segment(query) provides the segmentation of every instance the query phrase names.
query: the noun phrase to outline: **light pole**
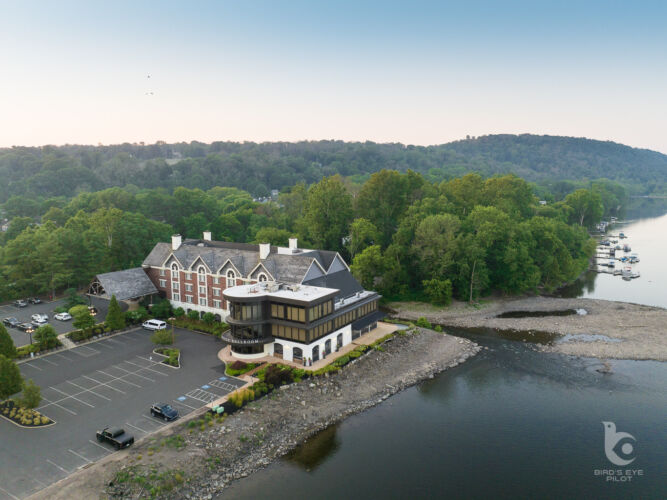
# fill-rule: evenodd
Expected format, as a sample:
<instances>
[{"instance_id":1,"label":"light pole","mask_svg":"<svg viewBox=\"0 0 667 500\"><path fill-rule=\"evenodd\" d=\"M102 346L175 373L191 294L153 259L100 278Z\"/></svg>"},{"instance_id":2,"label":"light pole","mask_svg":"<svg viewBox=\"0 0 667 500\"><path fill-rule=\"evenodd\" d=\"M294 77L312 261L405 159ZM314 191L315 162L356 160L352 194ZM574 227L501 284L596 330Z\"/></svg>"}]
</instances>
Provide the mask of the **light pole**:
<instances>
[{"instance_id":1,"label":"light pole","mask_svg":"<svg viewBox=\"0 0 667 500\"><path fill-rule=\"evenodd\" d=\"M172 346L175 342L175 337L174 322L176 318L174 317L170 317L169 320L171 322L172 336Z\"/></svg>"}]
</instances>

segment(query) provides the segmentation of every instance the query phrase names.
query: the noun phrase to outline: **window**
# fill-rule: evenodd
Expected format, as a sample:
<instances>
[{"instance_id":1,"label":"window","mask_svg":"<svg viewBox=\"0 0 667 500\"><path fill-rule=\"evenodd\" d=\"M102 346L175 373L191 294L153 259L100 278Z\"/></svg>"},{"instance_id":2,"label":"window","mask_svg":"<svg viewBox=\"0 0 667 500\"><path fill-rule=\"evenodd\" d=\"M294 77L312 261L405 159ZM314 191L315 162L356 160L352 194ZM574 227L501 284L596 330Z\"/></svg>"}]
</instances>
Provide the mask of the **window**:
<instances>
[{"instance_id":1,"label":"window","mask_svg":"<svg viewBox=\"0 0 667 500\"><path fill-rule=\"evenodd\" d=\"M192 285L190 284L186 284L185 287L186 291L191 292L192 292Z\"/></svg>"},{"instance_id":2,"label":"window","mask_svg":"<svg viewBox=\"0 0 667 500\"><path fill-rule=\"evenodd\" d=\"M202 297L200 297L199 300L199 305L202 306L206 306L208 305L207 300L206 298Z\"/></svg>"},{"instance_id":3,"label":"window","mask_svg":"<svg viewBox=\"0 0 667 500\"><path fill-rule=\"evenodd\" d=\"M179 290L179 283L177 282L172 282L172 289L175 290Z\"/></svg>"},{"instance_id":4,"label":"window","mask_svg":"<svg viewBox=\"0 0 667 500\"><path fill-rule=\"evenodd\" d=\"M206 286L199 286L199 294L204 295L206 295Z\"/></svg>"},{"instance_id":5,"label":"window","mask_svg":"<svg viewBox=\"0 0 667 500\"><path fill-rule=\"evenodd\" d=\"M193 303L193 296L189 295L186 295L186 302L189 303Z\"/></svg>"},{"instance_id":6,"label":"window","mask_svg":"<svg viewBox=\"0 0 667 500\"><path fill-rule=\"evenodd\" d=\"M178 264L172 264L171 269L172 271L171 276L173 281L177 281L179 278Z\"/></svg>"},{"instance_id":7,"label":"window","mask_svg":"<svg viewBox=\"0 0 667 500\"><path fill-rule=\"evenodd\" d=\"M218 288L213 288L213 296L219 297L221 294L221 290Z\"/></svg>"},{"instance_id":8,"label":"window","mask_svg":"<svg viewBox=\"0 0 667 500\"><path fill-rule=\"evenodd\" d=\"M164 269L160 269L159 274L159 275L163 277L166 276L166 270Z\"/></svg>"},{"instance_id":9,"label":"window","mask_svg":"<svg viewBox=\"0 0 667 500\"><path fill-rule=\"evenodd\" d=\"M180 294L178 293L173 293L172 296L172 300L180 302Z\"/></svg>"},{"instance_id":10,"label":"window","mask_svg":"<svg viewBox=\"0 0 667 500\"><path fill-rule=\"evenodd\" d=\"M233 270L229 270L227 273L226 285L228 288L236 285L236 279L235 274Z\"/></svg>"},{"instance_id":11,"label":"window","mask_svg":"<svg viewBox=\"0 0 667 500\"><path fill-rule=\"evenodd\" d=\"M264 282L268 281L266 274L262 273L261 272L258 276L258 281L260 282Z\"/></svg>"},{"instance_id":12,"label":"window","mask_svg":"<svg viewBox=\"0 0 667 500\"><path fill-rule=\"evenodd\" d=\"M166 286L166 280L160 279L159 281L159 285L161 288L165 288Z\"/></svg>"},{"instance_id":13,"label":"window","mask_svg":"<svg viewBox=\"0 0 667 500\"><path fill-rule=\"evenodd\" d=\"M201 283L206 283L206 272L204 267L202 266L201 265L198 269L198 281Z\"/></svg>"},{"instance_id":14,"label":"window","mask_svg":"<svg viewBox=\"0 0 667 500\"><path fill-rule=\"evenodd\" d=\"M186 272L185 275L185 279L187 280L191 280L192 278L191 274L190 272Z\"/></svg>"},{"instance_id":15,"label":"window","mask_svg":"<svg viewBox=\"0 0 667 500\"><path fill-rule=\"evenodd\" d=\"M218 309L221 308L221 301L219 300L213 300L213 307Z\"/></svg>"},{"instance_id":16,"label":"window","mask_svg":"<svg viewBox=\"0 0 667 500\"><path fill-rule=\"evenodd\" d=\"M212 278L213 280L213 284L217 284L216 285L220 283L220 278L218 277L214 277Z\"/></svg>"}]
</instances>

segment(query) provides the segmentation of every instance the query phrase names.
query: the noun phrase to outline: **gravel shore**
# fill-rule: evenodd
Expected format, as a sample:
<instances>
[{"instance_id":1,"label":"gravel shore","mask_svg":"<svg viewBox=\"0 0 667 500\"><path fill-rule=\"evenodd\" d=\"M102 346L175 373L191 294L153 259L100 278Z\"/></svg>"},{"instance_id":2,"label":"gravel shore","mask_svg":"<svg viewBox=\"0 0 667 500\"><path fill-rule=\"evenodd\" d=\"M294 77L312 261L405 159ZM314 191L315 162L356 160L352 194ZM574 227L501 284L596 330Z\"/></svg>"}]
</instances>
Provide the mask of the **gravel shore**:
<instances>
[{"instance_id":1,"label":"gravel shore","mask_svg":"<svg viewBox=\"0 0 667 500\"><path fill-rule=\"evenodd\" d=\"M483 327L504 330L537 331L555 334L555 342L540 346L540 350L587 357L667 361L667 309L621 302L581 298L569 299L542 297L514 299L494 299L476 306L470 306L465 303L457 302L446 308L436 308L426 304L405 302L390 304L395 316L415 320L422 316L432 323L453 327L476 328ZM582 308L588 313L583 315L512 318L497 318L499 314L512 311L563 311ZM575 336L591 336L588 341L582 341Z\"/></svg>"},{"instance_id":2,"label":"gravel shore","mask_svg":"<svg viewBox=\"0 0 667 500\"><path fill-rule=\"evenodd\" d=\"M137 490L130 491L125 483L112 483L117 472L131 464L156 467L158 471L178 470L185 481L168 493L160 494L159 498L178 498L211 499L232 482L266 466L317 432L347 417L376 405L397 392L461 363L481 349L474 342L429 330L416 328L398 335L380 347L346 366L338 373L285 386L227 418L222 423L190 432L184 422L172 425L129 449L115 454L34 495L33 499L124 498L137 498ZM184 447L178 450L155 443L178 434L184 438Z\"/></svg>"}]
</instances>

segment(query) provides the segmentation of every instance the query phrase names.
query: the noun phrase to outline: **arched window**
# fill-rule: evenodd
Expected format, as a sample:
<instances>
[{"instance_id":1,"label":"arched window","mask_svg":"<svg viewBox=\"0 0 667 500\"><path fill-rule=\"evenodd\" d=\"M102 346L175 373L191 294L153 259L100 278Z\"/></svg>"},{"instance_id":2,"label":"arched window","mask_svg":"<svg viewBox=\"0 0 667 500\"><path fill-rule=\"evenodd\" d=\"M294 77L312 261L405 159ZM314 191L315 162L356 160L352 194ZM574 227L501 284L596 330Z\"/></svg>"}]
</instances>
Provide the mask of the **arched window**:
<instances>
[{"instance_id":1,"label":"arched window","mask_svg":"<svg viewBox=\"0 0 667 500\"><path fill-rule=\"evenodd\" d=\"M227 288L232 287L236 285L236 279L235 274L233 270L229 270L227 273L227 282L226 284Z\"/></svg>"},{"instance_id":2,"label":"arched window","mask_svg":"<svg viewBox=\"0 0 667 500\"><path fill-rule=\"evenodd\" d=\"M266 275L267 274L261 273L258 276L258 281L261 282L267 282L268 280L268 279Z\"/></svg>"},{"instance_id":3,"label":"arched window","mask_svg":"<svg viewBox=\"0 0 667 500\"><path fill-rule=\"evenodd\" d=\"M303 351L302 349L298 347L294 347L293 350L293 359L296 360L302 360L303 358Z\"/></svg>"},{"instance_id":4,"label":"arched window","mask_svg":"<svg viewBox=\"0 0 667 500\"><path fill-rule=\"evenodd\" d=\"M200 283L206 283L206 271L204 267L202 266L201 265L198 269L198 274L199 278L198 279Z\"/></svg>"},{"instance_id":5,"label":"arched window","mask_svg":"<svg viewBox=\"0 0 667 500\"><path fill-rule=\"evenodd\" d=\"M279 358L283 358L283 345L279 343L274 343L274 355Z\"/></svg>"}]
</instances>

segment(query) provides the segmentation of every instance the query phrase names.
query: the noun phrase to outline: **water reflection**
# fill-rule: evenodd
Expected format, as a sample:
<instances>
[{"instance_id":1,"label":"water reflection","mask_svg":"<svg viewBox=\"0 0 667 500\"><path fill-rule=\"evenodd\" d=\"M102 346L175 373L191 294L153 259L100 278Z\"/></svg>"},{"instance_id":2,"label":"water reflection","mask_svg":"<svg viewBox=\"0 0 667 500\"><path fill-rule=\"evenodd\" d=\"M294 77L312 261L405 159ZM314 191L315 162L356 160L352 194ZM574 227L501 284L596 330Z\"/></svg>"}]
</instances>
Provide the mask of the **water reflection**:
<instances>
[{"instance_id":1,"label":"water reflection","mask_svg":"<svg viewBox=\"0 0 667 500\"><path fill-rule=\"evenodd\" d=\"M340 440L337 435L338 424L334 424L313 436L285 456L284 459L300 466L304 469L309 472L315 469L325 461L336 453L340 446Z\"/></svg>"}]
</instances>

